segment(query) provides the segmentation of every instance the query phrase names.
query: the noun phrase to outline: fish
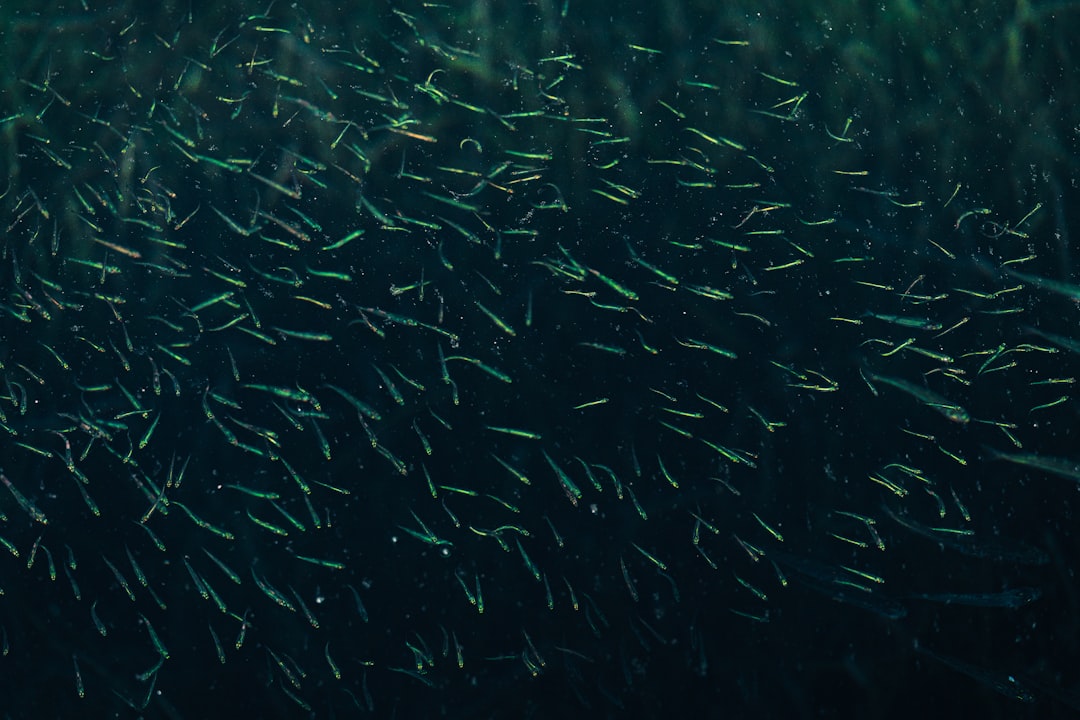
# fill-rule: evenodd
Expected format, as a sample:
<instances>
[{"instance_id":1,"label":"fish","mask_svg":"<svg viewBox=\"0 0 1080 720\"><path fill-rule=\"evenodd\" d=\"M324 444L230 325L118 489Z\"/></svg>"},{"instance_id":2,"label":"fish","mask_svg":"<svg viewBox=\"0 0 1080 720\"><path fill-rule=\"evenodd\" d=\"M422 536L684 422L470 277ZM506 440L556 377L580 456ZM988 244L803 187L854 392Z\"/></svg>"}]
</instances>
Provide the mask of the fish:
<instances>
[{"instance_id":1,"label":"fish","mask_svg":"<svg viewBox=\"0 0 1080 720\"><path fill-rule=\"evenodd\" d=\"M372 8L363 23L336 9L282 5L99 12L20 20L0 105L0 150L8 169L0 217L0 641L5 709L14 715L514 716L658 714L664 702L700 700L700 684L765 707L754 685L806 687L791 668L837 661L833 641L874 656L892 635L926 634L963 612L1003 646L1061 647L1047 622L1025 623L1029 610L1051 611L1062 590L1043 567L1063 561L1070 495L1017 475L1080 476L1065 439L1072 416L1068 322L1041 311L1046 295L1076 298L1053 264L1058 245L1037 204L995 209L976 187L891 178L860 111L828 104L823 79L760 47L759 32L666 41L619 13L617 56L594 52L595 18L571 2L527 11L550 15L538 32L524 16L484 30L438 3ZM934 637L931 663L1026 704L1054 694L1010 674L1016 655L984 660ZM1019 509L1029 497L1040 506L1037 523ZM1000 243L1024 235L1024 252Z\"/></svg>"}]
</instances>

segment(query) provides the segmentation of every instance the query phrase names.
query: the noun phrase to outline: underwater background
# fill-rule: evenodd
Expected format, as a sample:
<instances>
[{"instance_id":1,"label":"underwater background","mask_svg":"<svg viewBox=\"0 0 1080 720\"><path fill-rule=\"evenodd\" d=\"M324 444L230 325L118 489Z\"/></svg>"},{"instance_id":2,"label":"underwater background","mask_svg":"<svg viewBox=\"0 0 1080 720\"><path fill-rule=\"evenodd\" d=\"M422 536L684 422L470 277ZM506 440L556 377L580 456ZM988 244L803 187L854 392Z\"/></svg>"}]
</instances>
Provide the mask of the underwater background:
<instances>
[{"instance_id":1,"label":"underwater background","mask_svg":"<svg viewBox=\"0 0 1080 720\"><path fill-rule=\"evenodd\" d=\"M1074 263L1080 107L1075 3L488 2L147 4L82 2L3 3L0 19L0 677L0 717L396 717L400 718L705 717L1071 717L1080 712L1078 363L1080 282Z\"/></svg>"}]
</instances>

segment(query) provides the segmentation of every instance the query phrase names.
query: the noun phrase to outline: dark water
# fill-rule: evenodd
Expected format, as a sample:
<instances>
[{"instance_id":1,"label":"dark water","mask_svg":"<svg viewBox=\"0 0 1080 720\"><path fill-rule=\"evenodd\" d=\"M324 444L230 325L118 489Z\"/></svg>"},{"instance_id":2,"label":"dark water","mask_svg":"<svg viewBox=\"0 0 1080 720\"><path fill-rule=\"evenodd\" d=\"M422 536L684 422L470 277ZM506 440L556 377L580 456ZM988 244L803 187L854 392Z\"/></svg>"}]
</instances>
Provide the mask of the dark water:
<instances>
[{"instance_id":1,"label":"dark water","mask_svg":"<svg viewBox=\"0 0 1080 720\"><path fill-rule=\"evenodd\" d=\"M93 3L4 12L2 256L0 494L0 708L6 717L655 717L662 712L707 717L1068 717L1078 710L1075 577L1077 284L1070 260L1075 134L1071 5L1018 8L1014 15L900 4L870 15L671 4L619 10L546 3L509 10L479 5L410 4L354 13L288 5L98 9Z\"/></svg>"}]
</instances>

